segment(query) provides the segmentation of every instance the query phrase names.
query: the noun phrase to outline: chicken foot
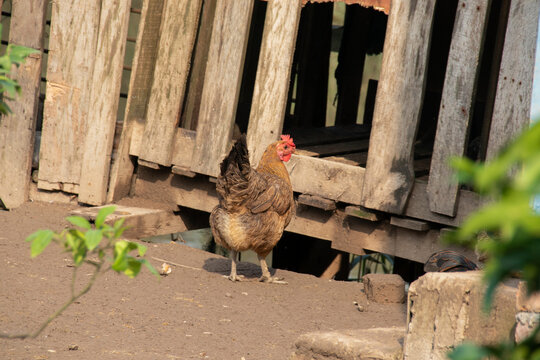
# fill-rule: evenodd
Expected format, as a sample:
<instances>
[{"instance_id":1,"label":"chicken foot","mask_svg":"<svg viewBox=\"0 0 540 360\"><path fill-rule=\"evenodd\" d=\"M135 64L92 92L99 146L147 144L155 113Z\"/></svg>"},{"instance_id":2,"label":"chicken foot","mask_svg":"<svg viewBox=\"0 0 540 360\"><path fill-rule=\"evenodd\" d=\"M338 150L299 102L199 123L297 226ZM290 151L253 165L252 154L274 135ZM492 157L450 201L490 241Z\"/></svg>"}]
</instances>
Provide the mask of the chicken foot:
<instances>
[{"instance_id":1,"label":"chicken foot","mask_svg":"<svg viewBox=\"0 0 540 360\"><path fill-rule=\"evenodd\" d=\"M238 252L233 250L231 250L230 255L232 261L231 264L231 270L230 274L227 278L233 282L238 281L242 281L243 277L242 275L237 275L237 264Z\"/></svg>"},{"instance_id":2,"label":"chicken foot","mask_svg":"<svg viewBox=\"0 0 540 360\"><path fill-rule=\"evenodd\" d=\"M283 278L276 277L272 277L268 269L267 263L266 262L265 257L259 256L258 255L258 259L259 259L262 272L262 277L258 280L262 282L263 282L279 284L288 284L287 282L283 280Z\"/></svg>"}]
</instances>

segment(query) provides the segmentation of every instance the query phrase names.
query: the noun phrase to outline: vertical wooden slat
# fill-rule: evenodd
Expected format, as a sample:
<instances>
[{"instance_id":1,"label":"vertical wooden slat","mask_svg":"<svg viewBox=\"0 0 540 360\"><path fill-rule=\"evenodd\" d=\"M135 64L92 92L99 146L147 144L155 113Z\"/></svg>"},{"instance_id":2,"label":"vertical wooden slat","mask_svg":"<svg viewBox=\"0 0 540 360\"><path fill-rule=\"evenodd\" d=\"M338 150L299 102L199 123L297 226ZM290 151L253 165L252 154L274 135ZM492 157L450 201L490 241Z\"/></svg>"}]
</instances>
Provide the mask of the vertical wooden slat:
<instances>
[{"instance_id":1,"label":"vertical wooden slat","mask_svg":"<svg viewBox=\"0 0 540 360\"><path fill-rule=\"evenodd\" d=\"M490 0L460 0L458 4L446 72L443 90L436 135L427 190L429 198L430 211L450 216L455 216L458 186L449 163L451 156L464 156L468 130L473 111L473 100L477 78L479 74L479 62L482 51L484 34L487 24L490 5Z\"/></svg>"},{"instance_id":2,"label":"vertical wooden slat","mask_svg":"<svg viewBox=\"0 0 540 360\"><path fill-rule=\"evenodd\" d=\"M207 60L212 31L217 0L205 0L203 4L198 34L194 51L193 61L185 105L185 109L183 112L183 122L182 127L189 130L195 130L197 126L201 101L201 97L205 78Z\"/></svg>"},{"instance_id":3,"label":"vertical wooden slat","mask_svg":"<svg viewBox=\"0 0 540 360\"><path fill-rule=\"evenodd\" d=\"M125 49L131 0L109 0L102 3L100 16L97 48L91 87L90 103L93 109L89 113L83 156L79 197L80 202L99 206L105 202L109 173L113 140L118 107L121 80Z\"/></svg>"},{"instance_id":4,"label":"vertical wooden slat","mask_svg":"<svg viewBox=\"0 0 540 360\"><path fill-rule=\"evenodd\" d=\"M247 136L247 142L249 147L251 164L256 165L267 145L278 138L283 126L287 101L287 95L294 53L301 8L301 0L292 1L288 0L269 0L267 9L263 36L257 72Z\"/></svg>"},{"instance_id":5,"label":"vertical wooden slat","mask_svg":"<svg viewBox=\"0 0 540 360\"><path fill-rule=\"evenodd\" d=\"M218 173L219 163L227 152L232 135L242 75L245 51L247 44L253 4L253 0L237 0L233 1L218 1L216 9L206 71L205 83L203 89L192 167L192 171L214 176Z\"/></svg>"},{"instance_id":6,"label":"vertical wooden slat","mask_svg":"<svg viewBox=\"0 0 540 360\"><path fill-rule=\"evenodd\" d=\"M28 197L34 142L34 137L39 101L39 91L42 57L42 53L30 55L19 68L13 67L12 75L21 87L21 96L12 101L7 101L13 113L0 119L0 200L6 208L16 208L26 201ZM43 47L43 34L47 1L43 0L19 0L12 4L11 27L8 41L13 44L30 47L41 51Z\"/></svg>"},{"instance_id":7,"label":"vertical wooden slat","mask_svg":"<svg viewBox=\"0 0 540 360\"><path fill-rule=\"evenodd\" d=\"M509 15L497 87L486 157L487 160L494 158L507 142L523 130L529 123L536 44L540 6L540 0L511 0Z\"/></svg>"},{"instance_id":8,"label":"vertical wooden slat","mask_svg":"<svg viewBox=\"0 0 540 360\"><path fill-rule=\"evenodd\" d=\"M165 5L159 43L159 47L148 107L145 127L142 140L144 145L140 150L139 158L163 165L170 166L175 133L178 125L191 59L194 41L196 36L202 0L179 1L173 0L167 0Z\"/></svg>"},{"instance_id":9,"label":"vertical wooden slat","mask_svg":"<svg viewBox=\"0 0 540 360\"><path fill-rule=\"evenodd\" d=\"M94 106L90 101L91 82L94 65L101 0L90 0L82 2L74 2L70 0L57 0L52 3L52 9L48 61L46 93L40 154L40 162L38 187L64 189L66 185L70 185L71 191L78 192L85 135L89 108ZM77 31L74 31L75 23Z\"/></svg>"},{"instance_id":10,"label":"vertical wooden slat","mask_svg":"<svg viewBox=\"0 0 540 360\"><path fill-rule=\"evenodd\" d=\"M159 34L162 19L163 7L163 0L144 0L142 7L134 56L128 96L122 131L116 159L113 163L107 201L109 202L116 201L129 194L134 167L129 154L132 137L133 129L137 123L142 124L145 116L152 83L157 54Z\"/></svg>"},{"instance_id":11,"label":"vertical wooden slat","mask_svg":"<svg viewBox=\"0 0 540 360\"><path fill-rule=\"evenodd\" d=\"M364 207L395 213L402 213L414 182L413 161L413 149L415 134L419 122L424 91L435 0L393 0L388 22L383 54L383 61L376 101L362 197Z\"/></svg>"}]
</instances>

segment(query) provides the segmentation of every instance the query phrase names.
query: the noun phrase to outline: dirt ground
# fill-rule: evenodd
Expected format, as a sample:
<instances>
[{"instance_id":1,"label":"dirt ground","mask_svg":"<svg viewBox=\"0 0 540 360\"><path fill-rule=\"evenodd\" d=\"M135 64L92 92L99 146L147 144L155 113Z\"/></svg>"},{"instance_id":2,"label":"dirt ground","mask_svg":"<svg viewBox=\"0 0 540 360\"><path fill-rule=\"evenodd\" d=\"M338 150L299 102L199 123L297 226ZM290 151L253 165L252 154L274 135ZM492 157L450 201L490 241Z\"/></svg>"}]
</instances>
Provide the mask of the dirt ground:
<instances>
[{"instance_id":1,"label":"dirt ground","mask_svg":"<svg viewBox=\"0 0 540 360\"><path fill-rule=\"evenodd\" d=\"M222 276L230 271L230 261L222 257L175 243L150 245L146 257L158 268L162 263L151 258L161 258L187 267L174 266L170 275L158 279L145 269L134 280L110 271L100 278L90 292L69 308L35 340L0 340L0 359L277 359L287 359L294 349L294 341L305 332L369 328L385 326L403 326L405 322L405 305L383 305L367 302L361 283L324 280L311 276L276 269L276 274L285 278L289 285L259 283L256 279L261 274L257 265L240 263L239 274L247 274L247 282L233 283ZM41 255L34 259L30 258L29 244L24 241L25 237L37 229L48 228L59 230L68 224L64 219L75 206L32 202L12 211L0 211L0 331L4 333L24 333L32 331L68 299L73 268L68 256L53 244ZM82 281L88 279L89 268L79 272ZM364 313L357 310L354 300L365 307Z\"/></svg>"}]
</instances>

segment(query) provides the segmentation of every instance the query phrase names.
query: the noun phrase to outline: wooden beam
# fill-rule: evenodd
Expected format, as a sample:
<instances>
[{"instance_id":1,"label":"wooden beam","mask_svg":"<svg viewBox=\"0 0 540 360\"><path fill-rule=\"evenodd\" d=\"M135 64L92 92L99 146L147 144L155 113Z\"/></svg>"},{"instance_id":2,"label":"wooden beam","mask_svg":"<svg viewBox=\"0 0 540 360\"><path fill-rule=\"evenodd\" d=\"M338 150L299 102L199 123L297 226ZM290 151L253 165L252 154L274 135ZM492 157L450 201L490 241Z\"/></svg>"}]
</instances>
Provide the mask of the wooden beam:
<instances>
[{"instance_id":1,"label":"wooden beam","mask_svg":"<svg viewBox=\"0 0 540 360\"><path fill-rule=\"evenodd\" d=\"M116 209L114 213L107 217L106 223L111 225L115 222L123 218L125 219L124 226L129 227L123 232L123 237L128 238L139 239L153 236L169 234L186 231L188 229L179 216L174 214L170 211L155 209L121 206L123 205L115 205ZM71 215L80 216L92 221L96 219L98 213L104 206L94 207L77 209L71 212Z\"/></svg>"},{"instance_id":2,"label":"wooden beam","mask_svg":"<svg viewBox=\"0 0 540 360\"><path fill-rule=\"evenodd\" d=\"M205 78L206 68L215 12L217 0L206 0L203 2L200 22L194 52L193 63L191 67L191 74L189 80L188 90L186 95L185 108L183 112L182 127L186 129L193 130L197 129L201 99Z\"/></svg>"},{"instance_id":3,"label":"wooden beam","mask_svg":"<svg viewBox=\"0 0 540 360\"><path fill-rule=\"evenodd\" d=\"M288 90L296 42L296 38L301 10L300 0L284 1L270 0L267 8L262 42L257 71L249 124L247 134L247 141L249 148L251 163L256 166L268 144L278 139L282 129L286 111Z\"/></svg>"},{"instance_id":4,"label":"wooden beam","mask_svg":"<svg viewBox=\"0 0 540 360\"><path fill-rule=\"evenodd\" d=\"M21 94L14 101L6 100L12 111L10 115L0 117L0 169L4 169L0 173L0 202L8 209L15 208L23 204L28 198L30 188L32 159L34 147L34 136L38 111L42 61L43 37L47 0L20 0L12 4L11 25L9 36L9 43L33 48L40 51L40 53L30 55L21 66L12 68L12 78L18 82L21 87Z\"/></svg>"},{"instance_id":5,"label":"wooden beam","mask_svg":"<svg viewBox=\"0 0 540 360\"><path fill-rule=\"evenodd\" d=\"M181 128L177 128L176 132L173 150L172 164L178 166L183 167L188 169L191 168L192 162L192 156L195 145L196 132L194 131Z\"/></svg>"},{"instance_id":6,"label":"wooden beam","mask_svg":"<svg viewBox=\"0 0 540 360\"><path fill-rule=\"evenodd\" d=\"M105 203L106 198L112 149L118 106L125 49L131 0L110 0L101 4L98 38L91 87L90 103L93 110L89 114L84 145L83 162L80 175L81 179L80 186L79 201L87 204L98 205Z\"/></svg>"},{"instance_id":7,"label":"wooden beam","mask_svg":"<svg viewBox=\"0 0 540 360\"><path fill-rule=\"evenodd\" d=\"M142 140L145 146L141 148L139 158L166 166L170 166L174 141L175 131L178 125L181 112L192 55L193 47L196 37L202 0L194 0L192 1L166 1L164 9L160 32L159 45L152 87L149 100L145 126Z\"/></svg>"},{"instance_id":8,"label":"wooden beam","mask_svg":"<svg viewBox=\"0 0 540 360\"><path fill-rule=\"evenodd\" d=\"M386 222L374 222L348 217L341 211L329 212L317 208L304 206L298 208L295 215L286 230L297 233L325 240L332 241L332 248L358 254L363 254L363 248L398 256L421 262L425 262L432 253L448 246L439 243L439 231L431 230L419 234L417 231L395 227ZM157 171L142 168L138 175L134 195L155 200L166 201L183 206L207 212L211 212L218 202L214 184L205 180L202 176L191 178L173 175L165 169Z\"/></svg>"},{"instance_id":9,"label":"wooden beam","mask_svg":"<svg viewBox=\"0 0 540 360\"><path fill-rule=\"evenodd\" d=\"M388 22L384 47L382 68L377 93L362 199L362 203L365 207L399 214L403 212L409 195L414 183L413 160L413 149L416 131L419 122L424 92L435 0L393 0Z\"/></svg>"},{"instance_id":10,"label":"wooden beam","mask_svg":"<svg viewBox=\"0 0 540 360\"><path fill-rule=\"evenodd\" d=\"M429 224L423 221L415 220L415 219L396 217L397 216L392 216L390 220L390 224L399 227L417 231L426 231L430 229L430 228Z\"/></svg>"},{"instance_id":11,"label":"wooden beam","mask_svg":"<svg viewBox=\"0 0 540 360\"><path fill-rule=\"evenodd\" d=\"M335 201L327 199L317 196L306 194L299 195L297 200L299 204L301 204L309 206L314 207L327 211L332 211L336 209L336 205Z\"/></svg>"},{"instance_id":12,"label":"wooden beam","mask_svg":"<svg viewBox=\"0 0 540 360\"><path fill-rule=\"evenodd\" d=\"M42 187L42 180L52 183L64 183L79 184L84 147L90 107L96 108L90 101L92 76L96 55L97 38L101 4L101 0L90 0L78 3L68 0L52 1L52 8L47 69L46 99L45 97L39 169L38 188ZM73 31L73 24L76 24L77 31Z\"/></svg>"},{"instance_id":13,"label":"wooden beam","mask_svg":"<svg viewBox=\"0 0 540 360\"><path fill-rule=\"evenodd\" d=\"M528 126L530 119L530 111L536 47L540 6L540 0L511 0L509 15L505 38L491 125L486 157L487 160L493 159L506 144Z\"/></svg>"},{"instance_id":14,"label":"wooden beam","mask_svg":"<svg viewBox=\"0 0 540 360\"><path fill-rule=\"evenodd\" d=\"M163 9L163 0L144 0L142 7L134 56L132 66L128 96L120 141L117 153L117 158L112 165L107 202L116 201L128 195L131 187L134 165L129 155L135 126L144 122L149 97L157 54L158 41Z\"/></svg>"},{"instance_id":15,"label":"wooden beam","mask_svg":"<svg viewBox=\"0 0 540 360\"><path fill-rule=\"evenodd\" d=\"M360 188L364 177L364 168L333 162L326 161L322 159L297 155L293 155L290 161L285 164L289 172L294 191L318 196L332 200L346 202L352 204L359 205L361 198Z\"/></svg>"},{"instance_id":16,"label":"wooden beam","mask_svg":"<svg viewBox=\"0 0 540 360\"><path fill-rule=\"evenodd\" d=\"M383 216L368 210L359 206L346 206L344 211L346 215L352 216L371 221L379 221L383 219Z\"/></svg>"},{"instance_id":17,"label":"wooden beam","mask_svg":"<svg viewBox=\"0 0 540 360\"><path fill-rule=\"evenodd\" d=\"M244 56L246 50L253 4L252 0L238 0L236 1L218 1L216 7L205 78L201 101L195 147L193 154L192 171L208 175L217 176L219 168L219 163L229 150L233 129L242 75Z\"/></svg>"},{"instance_id":18,"label":"wooden beam","mask_svg":"<svg viewBox=\"0 0 540 360\"><path fill-rule=\"evenodd\" d=\"M428 185L429 206L431 211L450 216L455 216L459 186L449 163L452 156L461 156L465 154L469 128L473 112L473 100L476 90L476 86L483 47L484 35L487 27L489 10L491 5L491 0L460 0L457 9L445 78L430 171Z\"/></svg>"}]
</instances>

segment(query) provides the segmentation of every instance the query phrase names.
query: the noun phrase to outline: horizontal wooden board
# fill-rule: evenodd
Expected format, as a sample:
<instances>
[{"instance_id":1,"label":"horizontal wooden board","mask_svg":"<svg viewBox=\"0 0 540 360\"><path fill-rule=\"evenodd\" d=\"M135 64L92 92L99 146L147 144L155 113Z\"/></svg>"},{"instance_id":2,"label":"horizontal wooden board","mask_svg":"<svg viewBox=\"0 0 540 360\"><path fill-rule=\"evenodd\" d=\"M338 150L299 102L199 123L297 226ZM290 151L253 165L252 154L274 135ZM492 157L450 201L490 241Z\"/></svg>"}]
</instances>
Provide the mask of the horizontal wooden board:
<instances>
[{"instance_id":1,"label":"horizontal wooden board","mask_svg":"<svg viewBox=\"0 0 540 360\"><path fill-rule=\"evenodd\" d=\"M293 155L290 161L285 164L290 174L293 190L297 192L320 196L329 199L346 202L352 204L360 205L361 195L361 189L364 173L364 168L333 162L329 162L321 159L297 155Z\"/></svg>"}]
</instances>

